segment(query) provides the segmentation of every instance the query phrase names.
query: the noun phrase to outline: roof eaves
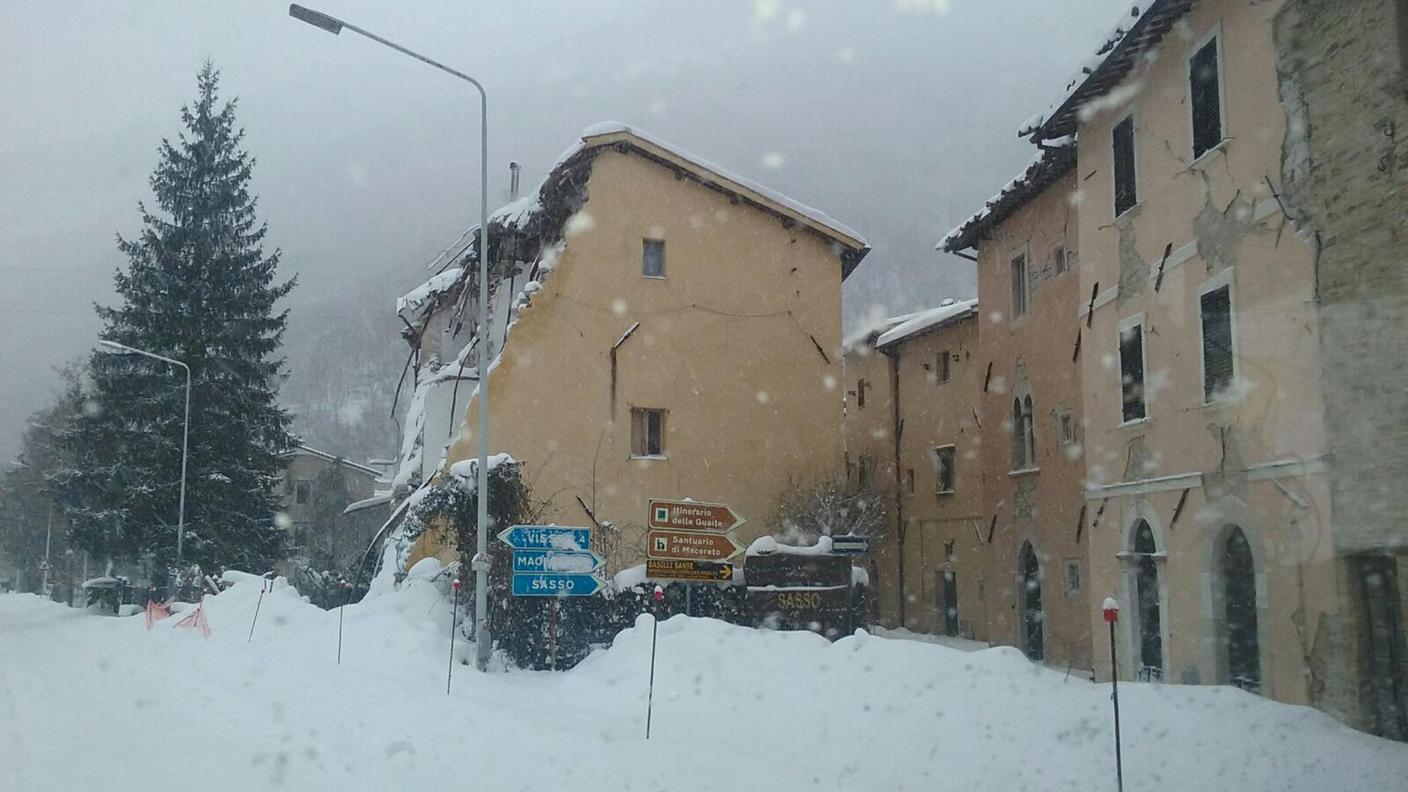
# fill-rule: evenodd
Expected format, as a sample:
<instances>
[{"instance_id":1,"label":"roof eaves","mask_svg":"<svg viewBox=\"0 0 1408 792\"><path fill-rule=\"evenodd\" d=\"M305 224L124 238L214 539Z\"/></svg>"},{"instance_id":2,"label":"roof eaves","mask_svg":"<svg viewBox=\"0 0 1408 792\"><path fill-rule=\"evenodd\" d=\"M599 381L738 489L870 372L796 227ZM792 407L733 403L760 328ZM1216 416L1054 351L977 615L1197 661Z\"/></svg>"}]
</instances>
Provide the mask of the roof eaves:
<instances>
[{"instance_id":1,"label":"roof eaves","mask_svg":"<svg viewBox=\"0 0 1408 792\"><path fill-rule=\"evenodd\" d=\"M1073 144L1044 149L1024 171L985 203L984 207L948 233L937 245L938 250L950 253L976 248L978 244L993 228L1007 219L1058 181L1076 167L1076 149Z\"/></svg>"},{"instance_id":2,"label":"roof eaves","mask_svg":"<svg viewBox=\"0 0 1408 792\"><path fill-rule=\"evenodd\" d=\"M1018 136L1029 136L1034 143L1076 133L1080 108L1091 100L1107 93L1126 78L1140 59L1158 44L1178 20L1191 10L1197 0L1154 0L1141 15L1137 5L1132 7L1128 15L1137 17L1127 31L1118 26L1096 52L1097 64L1084 67L1068 84L1067 92L1045 113L1024 124Z\"/></svg>"}]
</instances>

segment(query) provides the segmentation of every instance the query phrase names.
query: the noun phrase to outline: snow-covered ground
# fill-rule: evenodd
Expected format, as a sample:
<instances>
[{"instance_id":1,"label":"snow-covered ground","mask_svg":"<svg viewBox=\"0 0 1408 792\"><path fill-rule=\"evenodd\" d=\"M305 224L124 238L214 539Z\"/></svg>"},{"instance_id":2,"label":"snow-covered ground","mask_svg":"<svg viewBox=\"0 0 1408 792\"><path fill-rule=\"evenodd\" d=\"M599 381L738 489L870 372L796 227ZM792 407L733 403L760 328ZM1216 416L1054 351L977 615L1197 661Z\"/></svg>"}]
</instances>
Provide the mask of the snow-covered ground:
<instances>
[{"instance_id":1,"label":"snow-covered ground","mask_svg":"<svg viewBox=\"0 0 1408 792\"><path fill-rule=\"evenodd\" d=\"M103 618L22 595L0 595L0 790L439 790L900 790L1114 790L1109 688L1032 665L1009 647L965 652L913 640L889 640L861 634L831 644L811 634L759 632L710 620L676 617L660 624L652 740L644 740L651 629L648 616L570 673L477 672L456 665L453 694L444 692L450 617L442 581L421 579L347 610L342 665L335 664L338 615L306 604L285 585L265 597L252 643L246 642L261 588L255 577L205 601L212 637L162 621L148 632L142 617ZM1139 790L1401 790L1408 775L1408 747L1356 733L1311 709L1279 705L1232 688L1121 685L1126 787Z\"/></svg>"}]
</instances>

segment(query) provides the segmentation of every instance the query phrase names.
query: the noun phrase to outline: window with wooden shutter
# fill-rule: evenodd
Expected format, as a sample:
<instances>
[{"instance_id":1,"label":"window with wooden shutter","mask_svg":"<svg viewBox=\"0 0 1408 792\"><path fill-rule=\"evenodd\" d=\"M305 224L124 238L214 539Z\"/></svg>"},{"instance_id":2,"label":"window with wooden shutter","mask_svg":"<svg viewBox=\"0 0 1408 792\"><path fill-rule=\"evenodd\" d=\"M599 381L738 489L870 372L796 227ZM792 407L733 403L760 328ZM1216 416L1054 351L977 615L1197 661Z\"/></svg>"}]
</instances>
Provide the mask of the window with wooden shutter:
<instances>
[{"instance_id":1,"label":"window with wooden shutter","mask_svg":"<svg viewBox=\"0 0 1408 792\"><path fill-rule=\"evenodd\" d=\"M1222 142L1223 138L1219 69L1219 55L1218 38L1213 38L1197 51L1189 61L1190 109L1192 120L1193 155L1196 159Z\"/></svg>"},{"instance_id":2,"label":"window with wooden shutter","mask_svg":"<svg viewBox=\"0 0 1408 792\"><path fill-rule=\"evenodd\" d=\"M1114 216L1122 215L1137 203L1137 191L1135 167L1134 128L1133 117L1129 116L1114 127L1112 133L1113 174L1114 182Z\"/></svg>"},{"instance_id":3,"label":"window with wooden shutter","mask_svg":"<svg viewBox=\"0 0 1408 792\"><path fill-rule=\"evenodd\" d=\"M1204 402L1213 402L1232 385L1234 377L1234 344L1231 311L1231 286L1224 285L1203 293L1200 298L1200 307L1202 335L1203 375Z\"/></svg>"},{"instance_id":4,"label":"window with wooden shutter","mask_svg":"<svg viewBox=\"0 0 1408 792\"><path fill-rule=\"evenodd\" d=\"M1140 420L1146 417L1143 330L1142 324L1135 324L1119 332L1119 348L1121 379L1122 419L1125 422Z\"/></svg>"},{"instance_id":5,"label":"window with wooden shutter","mask_svg":"<svg viewBox=\"0 0 1408 792\"><path fill-rule=\"evenodd\" d=\"M631 410L632 424L632 455L638 457L663 457L665 454L663 446L665 415L664 409L634 408Z\"/></svg>"}]
</instances>

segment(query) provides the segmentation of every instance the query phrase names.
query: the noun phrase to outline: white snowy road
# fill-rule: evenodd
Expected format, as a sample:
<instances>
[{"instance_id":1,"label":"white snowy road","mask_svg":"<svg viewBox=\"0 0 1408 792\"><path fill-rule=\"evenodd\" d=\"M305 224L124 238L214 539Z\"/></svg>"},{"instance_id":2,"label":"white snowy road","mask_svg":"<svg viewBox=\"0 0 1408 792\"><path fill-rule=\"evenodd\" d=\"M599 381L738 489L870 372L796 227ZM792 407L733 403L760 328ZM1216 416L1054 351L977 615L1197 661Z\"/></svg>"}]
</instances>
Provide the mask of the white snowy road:
<instances>
[{"instance_id":1,"label":"white snowy road","mask_svg":"<svg viewBox=\"0 0 1408 792\"><path fill-rule=\"evenodd\" d=\"M253 788L308 790L719 790L723 788L825 790L1113 790L1108 689L1033 666L1009 648L966 653L933 644L858 636L831 644L813 635L756 632L708 620L675 618L661 624L652 740L643 740L650 632L647 619L570 673L479 673L457 666L453 695L444 694L448 606L435 584L413 579L404 589L348 609L343 664L335 665L337 616L306 605L287 587L265 598L253 643L245 643L260 587L249 580L207 601L212 638L162 622L148 632L141 617L105 619L21 595L0 595L0 790L245 790ZM1408 773L1408 747L1359 734L1310 709L1284 706L1232 689L1127 684L1122 690L1126 788L1142 790L1379 790L1400 788Z\"/></svg>"}]
</instances>

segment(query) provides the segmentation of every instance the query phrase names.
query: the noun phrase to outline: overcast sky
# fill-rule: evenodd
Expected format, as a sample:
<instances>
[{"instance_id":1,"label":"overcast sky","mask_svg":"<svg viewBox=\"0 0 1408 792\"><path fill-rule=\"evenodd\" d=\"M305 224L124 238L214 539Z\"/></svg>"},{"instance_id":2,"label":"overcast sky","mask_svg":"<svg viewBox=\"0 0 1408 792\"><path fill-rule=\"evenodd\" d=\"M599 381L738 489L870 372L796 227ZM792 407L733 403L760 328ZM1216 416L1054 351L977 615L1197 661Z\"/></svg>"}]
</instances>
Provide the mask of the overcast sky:
<instances>
[{"instance_id":1,"label":"overcast sky","mask_svg":"<svg viewBox=\"0 0 1408 792\"><path fill-rule=\"evenodd\" d=\"M628 122L822 210L865 234L875 251L846 284L847 317L897 312L974 292L969 264L933 252L934 242L1026 164L1033 150L1013 134L1020 121L1046 106L1069 75L1129 4L1127 0L844 0L800 3L783 0L481 0L312 0L312 5L478 76L490 91L491 198L506 199L508 160L521 161L530 186L584 126L606 119ZM100 328L91 303L110 300L116 234L135 235L159 141L179 133L179 107L194 96L196 71L207 57L222 70L224 96L237 96L248 149L258 158L253 183L286 271L301 276L289 306L305 317L391 309L396 296L425 277L424 264L477 217L477 105L467 86L348 32L338 38L288 18L286 2L0 0L0 460L13 456L26 415L50 401L60 365L85 355Z\"/></svg>"}]
</instances>

